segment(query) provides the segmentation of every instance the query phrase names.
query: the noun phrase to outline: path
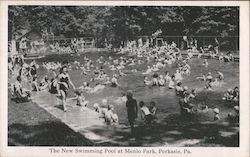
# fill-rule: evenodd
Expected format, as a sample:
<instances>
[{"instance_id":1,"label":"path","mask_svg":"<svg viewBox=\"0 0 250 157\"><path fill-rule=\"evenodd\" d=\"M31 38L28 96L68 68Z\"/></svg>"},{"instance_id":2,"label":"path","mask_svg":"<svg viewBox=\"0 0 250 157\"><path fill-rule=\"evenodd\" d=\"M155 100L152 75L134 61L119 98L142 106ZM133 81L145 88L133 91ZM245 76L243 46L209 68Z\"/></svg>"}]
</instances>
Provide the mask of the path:
<instances>
[{"instance_id":1,"label":"path","mask_svg":"<svg viewBox=\"0 0 250 157\"><path fill-rule=\"evenodd\" d=\"M67 100L68 107L67 105L68 110L69 111L65 112L61 109L61 104L60 106L61 101L54 95L50 94L46 91L41 91L36 93L32 93L33 98L33 102L34 102L51 114L62 121L64 123L70 127L70 128L76 132L84 132L84 136L87 138L96 142L99 142L108 141L108 139L104 137L98 135L87 129L88 128L92 127L96 127L101 128L105 126L104 120L100 118L99 119L99 114L90 109L86 108L83 110L79 107L74 104L76 103L72 101L74 100L68 101Z\"/></svg>"}]
</instances>

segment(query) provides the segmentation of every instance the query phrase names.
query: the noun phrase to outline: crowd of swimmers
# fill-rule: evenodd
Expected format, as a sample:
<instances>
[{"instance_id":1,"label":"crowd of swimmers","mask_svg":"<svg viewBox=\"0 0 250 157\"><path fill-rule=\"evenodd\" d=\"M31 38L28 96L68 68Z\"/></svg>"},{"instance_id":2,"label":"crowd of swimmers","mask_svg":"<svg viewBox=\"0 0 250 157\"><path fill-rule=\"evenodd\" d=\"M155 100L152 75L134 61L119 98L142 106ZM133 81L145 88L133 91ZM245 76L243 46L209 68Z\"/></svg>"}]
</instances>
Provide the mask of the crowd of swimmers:
<instances>
[{"instance_id":1,"label":"crowd of swimmers","mask_svg":"<svg viewBox=\"0 0 250 157\"><path fill-rule=\"evenodd\" d=\"M186 86L182 84L184 80L191 75L192 70L189 64L193 57L192 50L187 51L189 54L185 57L183 57L177 45L173 42L170 44L164 42L162 46L150 47L147 41L144 45L140 40L139 44L135 44L135 42L128 42L127 47L120 48L120 51L116 54L125 54L116 59L111 56L108 56L108 58L101 56L95 60L92 60L85 56L81 62L75 61L71 63L65 62L61 63L57 62L43 62L40 67L34 60L27 64L22 55L11 56L8 61L8 68L11 74L16 77L16 81L11 86L13 94L23 101L30 101L32 98L31 91L38 92L47 89L50 93L55 94L61 98L63 109L63 111L67 112L67 106L66 101L68 97L69 88L72 87L75 92L76 105L83 107L83 108L89 106L90 102L84 97L84 92L93 94L98 92L102 92L106 86L123 89L119 79L132 73L140 73L144 78L143 82L145 86L165 86L171 90L176 92L176 95L180 98L181 114L190 114L208 109L208 106L198 106L196 102L197 92L204 90L213 90L213 87L218 87L222 86L225 78L222 72L216 70L216 76L213 76L211 72L196 77L196 79L204 82L204 89L190 89ZM100 113L107 123L118 123L118 116L114 112L114 105L110 104L107 104L107 100L103 100L102 105L94 104L93 107L96 112ZM150 124L157 119L156 112L157 108L156 103L152 101L148 107L143 100L139 102L141 114L141 118ZM134 121L137 116L137 103L132 96L132 92L128 92L126 96L126 104L129 117L129 123L133 129ZM92 77L88 81L84 81L80 87L76 88L70 77L69 72L71 70L80 70L82 76L88 76ZM237 86L234 90L230 90L224 95L223 100L230 100L239 101L239 91ZM51 75L45 75L38 83L38 77L37 70L41 67L52 73ZM225 56L222 54L218 54L219 59L221 62L223 56L223 61L233 61L231 53ZM164 70L170 66L176 66L176 70L171 75L171 72ZM213 118L216 120L220 119L218 108L214 108L215 117ZM143 65L147 65L146 71L136 68L137 65ZM209 66L208 60L205 58L202 64L205 68ZM31 86L31 90L26 89L23 85L25 81L27 83ZM233 117L233 113L229 113L229 117ZM238 109L237 104L234 108Z\"/></svg>"}]
</instances>

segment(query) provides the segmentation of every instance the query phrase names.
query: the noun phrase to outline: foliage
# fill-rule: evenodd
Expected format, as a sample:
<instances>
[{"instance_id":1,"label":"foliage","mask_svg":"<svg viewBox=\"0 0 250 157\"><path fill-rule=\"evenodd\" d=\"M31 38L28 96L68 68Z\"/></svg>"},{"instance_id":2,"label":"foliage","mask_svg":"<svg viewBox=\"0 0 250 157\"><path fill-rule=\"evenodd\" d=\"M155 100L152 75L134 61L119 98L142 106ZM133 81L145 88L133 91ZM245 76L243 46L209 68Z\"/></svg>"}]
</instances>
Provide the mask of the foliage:
<instances>
[{"instance_id":1,"label":"foliage","mask_svg":"<svg viewBox=\"0 0 250 157\"><path fill-rule=\"evenodd\" d=\"M239 7L195 7L151 6L9 6L9 39L12 38L12 34L19 32L24 29L40 31L45 28L51 31L55 36L76 37L92 36L96 39L98 46L104 46L105 42L110 42L117 46L123 41L125 41L136 38L136 36L140 36L145 35L149 36L157 30L162 29L162 35L196 35L233 36L238 36L239 32Z\"/></svg>"}]
</instances>

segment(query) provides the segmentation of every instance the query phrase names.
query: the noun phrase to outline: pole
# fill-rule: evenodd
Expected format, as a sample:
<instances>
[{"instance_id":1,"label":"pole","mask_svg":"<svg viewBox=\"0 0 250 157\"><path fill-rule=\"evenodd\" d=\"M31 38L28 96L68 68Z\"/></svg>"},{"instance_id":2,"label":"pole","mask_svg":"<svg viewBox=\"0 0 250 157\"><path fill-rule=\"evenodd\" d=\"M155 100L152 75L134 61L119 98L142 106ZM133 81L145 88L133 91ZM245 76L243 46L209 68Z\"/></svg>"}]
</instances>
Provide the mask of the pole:
<instances>
[{"instance_id":1,"label":"pole","mask_svg":"<svg viewBox=\"0 0 250 157\"><path fill-rule=\"evenodd\" d=\"M180 43L179 40L180 41L179 38L180 37L177 37L178 41L178 47L180 48Z\"/></svg>"},{"instance_id":2,"label":"pole","mask_svg":"<svg viewBox=\"0 0 250 157\"><path fill-rule=\"evenodd\" d=\"M205 37L203 37L203 44L202 48L204 48L205 42Z\"/></svg>"}]
</instances>

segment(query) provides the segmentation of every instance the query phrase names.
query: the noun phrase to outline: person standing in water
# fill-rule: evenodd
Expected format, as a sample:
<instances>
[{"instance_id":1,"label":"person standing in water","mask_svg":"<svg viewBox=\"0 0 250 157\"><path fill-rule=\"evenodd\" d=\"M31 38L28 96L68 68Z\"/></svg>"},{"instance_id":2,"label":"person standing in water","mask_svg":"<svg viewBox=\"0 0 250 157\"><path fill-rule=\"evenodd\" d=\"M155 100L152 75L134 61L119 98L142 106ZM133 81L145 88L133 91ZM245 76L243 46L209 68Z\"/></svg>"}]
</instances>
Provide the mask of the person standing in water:
<instances>
[{"instance_id":1,"label":"person standing in water","mask_svg":"<svg viewBox=\"0 0 250 157\"><path fill-rule=\"evenodd\" d=\"M67 66L63 66L60 71L60 74L58 75L59 83L58 81L59 87L59 92L61 96L64 113L65 112L67 111L66 105L66 101L69 87L69 83L73 88L75 91L75 87L71 80L69 75L68 73Z\"/></svg>"},{"instance_id":2,"label":"person standing in water","mask_svg":"<svg viewBox=\"0 0 250 157\"><path fill-rule=\"evenodd\" d=\"M135 120L137 117L138 110L136 98L135 100L133 97L132 91L128 91L127 94L126 109L127 107L128 120L131 127L131 133L134 134L134 124Z\"/></svg>"}]
</instances>

